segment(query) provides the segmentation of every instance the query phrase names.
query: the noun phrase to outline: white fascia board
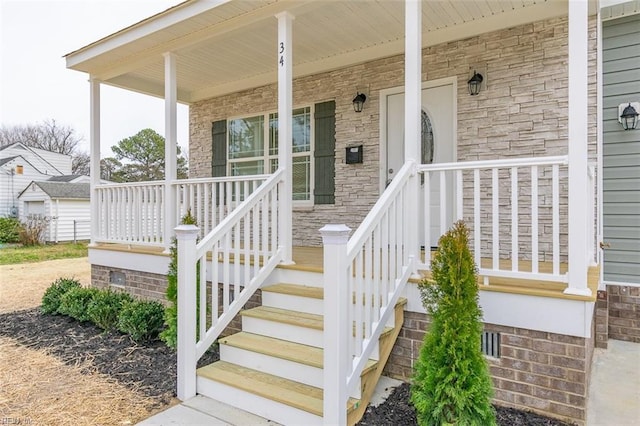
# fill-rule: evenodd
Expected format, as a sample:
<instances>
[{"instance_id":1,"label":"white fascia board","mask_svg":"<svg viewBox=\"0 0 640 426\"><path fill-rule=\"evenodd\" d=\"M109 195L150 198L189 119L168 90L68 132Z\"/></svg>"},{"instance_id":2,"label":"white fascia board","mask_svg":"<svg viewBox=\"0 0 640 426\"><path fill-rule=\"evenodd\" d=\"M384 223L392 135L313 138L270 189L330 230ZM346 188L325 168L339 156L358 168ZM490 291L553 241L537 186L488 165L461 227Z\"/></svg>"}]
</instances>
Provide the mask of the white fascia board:
<instances>
[{"instance_id":1,"label":"white fascia board","mask_svg":"<svg viewBox=\"0 0 640 426\"><path fill-rule=\"evenodd\" d=\"M483 322L492 324L580 337L590 337L594 308L594 302L581 301L557 298L524 295L480 290L479 295L479 300L483 313ZM426 313L421 301L420 292L417 285L408 283L405 289L408 303L405 309L411 312Z\"/></svg>"},{"instance_id":2,"label":"white fascia board","mask_svg":"<svg viewBox=\"0 0 640 426\"><path fill-rule=\"evenodd\" d=\"M108 268L115 268L165 275L167 274L169 264L170 260L169 256L150 254L115 251L93 248L88 249L89 264L101 266Z\"/></svg>"},{"instance_id":3,"label":"white fascia board","mask_svg":"<svg viewBox=\"0 0 640 426\"><path fill-rule=\"evenodd\" d=\"M165 88L163 83L156 84L156 83L134 77L124 75L108 81L102 81L101 84L107 85L138 93L163 99L165 95ZM191 101L191 96L189 92L178 89L177 99L178 103L184 104L188 105Z\"/></svg>"},{"instance_id":4,"label":"white fascia board","mask_svg":"<svg viewBox=\"0 0 640 426\"><path fill-rule=\"evenodd\" d=\"M143 20L86 46L65 55L67 68L71 68L87 60L100 55L117 48L188 19L192 18L202 13L220 6L233 0L204 0L200 1L186 1L164 11Z\"/></svg>"}]
</instances>

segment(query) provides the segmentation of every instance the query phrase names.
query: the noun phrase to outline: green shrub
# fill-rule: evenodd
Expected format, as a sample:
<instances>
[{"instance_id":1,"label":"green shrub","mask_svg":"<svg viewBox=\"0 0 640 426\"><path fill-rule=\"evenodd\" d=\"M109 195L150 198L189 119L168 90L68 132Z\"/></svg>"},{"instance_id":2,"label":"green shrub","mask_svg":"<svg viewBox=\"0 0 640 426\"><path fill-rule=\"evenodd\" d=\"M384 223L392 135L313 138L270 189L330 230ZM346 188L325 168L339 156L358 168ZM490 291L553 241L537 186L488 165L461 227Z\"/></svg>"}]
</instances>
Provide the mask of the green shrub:
<instances>
[{"instance_id":1,"label":"green shrub","mask_svg":"<svg viewBox=\"0 0 640 426\"><path fill-rule=\"evenodd\" d=\"M72 288L61 297L58 312L61 314L69 316L81 322L90 320L87 314L88 307L92 300L100 291L100 290L93 288L80 288Z\"/></svg>"},{"instance_id":2,"label":"green shrub","mask_svg":"<svg viewBox=\"0 0 640 426\"><path fill-rule=\"evenodd\" d=\"M495 413L491 404L492 386L486 362L481 352L482 313L478 303L478 290L476 278L476 266L468 246L468 229L460 220L439 240L438 247L431 264L432 277L435 284L424 282L420 285L422 302L432 319L416 364L411 391L411 400L416 409L419 425L496 425Z\"/></svg>"},{"instance_id":3,"label":"green shrub","mask_svg":"<svg viewBox=\"0 0 640 426\"><path fill-rule=\"evenodd\" d=\"M43 313L50 314L57 314L60 305L61 297L71 289L81 288L81 284L76 280L69 278L59 278L50 285L45 292L42 299L42 304L41 308Z\"/></svg>"},{"instance_id":4,"label":"green shrub","mask_svg":"<svg viewBox=\"0 0 640 426\"><path fill-rule=\"evenodd\" d=\"M120 312L118 319L118 330L125 334L129 334L134 341L150 340L156 338L163 328L163 322L164 306L158 302L152 301L134 301L129 303L125 304Z\"/></svg>"},{"instance_id":5,"label":"green shrub","mask_svg":"<svg viewBox=\"0 0 640 426\"><path fill-rule=\"evenodd\" d=\"M117 327L119 315L124 305L133 302L133 298L129 294L120 292L114 292L107 290L96 293L90 302L87 308L87 316L89 320L102 329L109 331Z\"/></svg>"},{"instance_id":6,"label":"green shrub","mask_svg":"<svg viewBox=\"0 0 640 426\"><path fill-rule=\"evenodd\" d=\"M20 240L20 235L21 225L20 221L16 218L6 217L0 217L0 243L18 243Z\"/></svg>"}]
</instances>

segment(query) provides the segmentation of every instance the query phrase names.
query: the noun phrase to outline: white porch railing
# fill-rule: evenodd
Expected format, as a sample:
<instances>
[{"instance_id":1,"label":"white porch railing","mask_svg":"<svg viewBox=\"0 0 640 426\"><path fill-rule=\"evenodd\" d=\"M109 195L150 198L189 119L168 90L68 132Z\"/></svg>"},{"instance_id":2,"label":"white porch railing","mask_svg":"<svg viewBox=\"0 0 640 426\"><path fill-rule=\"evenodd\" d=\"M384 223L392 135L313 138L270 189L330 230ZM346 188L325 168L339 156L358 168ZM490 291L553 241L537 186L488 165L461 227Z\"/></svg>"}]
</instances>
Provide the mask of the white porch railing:
<instances>
[{"instance_id":1,"label":"white porch railing","mask_svg":"<svg viewBox=\"0 0 640 426\"><path fill-rule=\"evenodd\" d=\"M349 229L342 225L328 225L321 230L324 242L324 301L325 309L324 384L324 419L327 424L346 424L346 403L349 396L360 398L360 376L368 360L378 358L378 341L384 329L393 319L395 305L404 287L415 268L415 261L409 248L415 223L412 219L413 213L407 207L416 194L414 163L408 162L402 168L349 241L346 242Z\"/></svg>"},{"instance_id":2,"label":"white porch railing","mask_svg":"<svg viewBox=\"0 0 640 426\"><path fill-rule=\"evenodd\" d=\"M97 198L91 202L98 203L97 234L91 237L97 242L142 245L166 246L164 222L165 218L164 181L155 181L101 185L96 187ZM189 209L196 219L200 229L200 237L204 236L219 224L231 211L251 194L267 179L270 175L257 175L255 176L242 176L177 180L173 181L171 185L175 195L176 204L175 209L178 223Z\"/></svg>"},{"instance_id":3,"label":"white porch railing","mask_svg":"<svg viewBox=\"0 0 640 426\"><path fill-rule=\"evenodd\" d=\"M270 175L254 175L252 176L240 176L216 178L209 178L189 179L174 181L172 186L176 192L176 216L179 220L189 209L195 218L200 229L200 237L206 235L218 224L238 205L257 189Z\"/></svg>"},{"instance_id":4,"label":"white porch railing","mask_svg":"<svg viewBox=\"0 0 640 426\"><path fill-rule=\"evenodd\" d=\"M97 242L118 243L142 245L162 245L164 240L163 232L164 226L164 213L163 209L164 191L164 182L158 181L100 185L96 187L96 198L90 201L97 204L98 217L91 219L97 221L97 235L92 235L92 240Z\"/></svg>"},{"instance_id":5,"label":"white porch railing","mask_svg":"<svg viewBox=\"0 0 640 426\"><path fill-rule=\"evenodd\" d=\"M421 189L423 202L420 220L424 220L425 261L420 268L430 269L431 252L429 248L433 230L438 229L438 236L444 234L452 223L446 218L464 219L471 229L475 261L479 268L479 274L485 278L485 283L491 277L505 277L562 282L568 282L565 266L568 246L567 215L568 192L567 171L568 160L566 156L526 158L419 165L418 170L423 184ZM437 207L434 215L434 203Z\"/></svg>"},{"instance_id":6,"label":"white porch railing","mask_svg":"<svg viewBox=\"0 0 640 426\"><path fill-rule=\"evenodd\" d=\"M280 169L272 175L231 212L196 245L198 227L182 225L176 228L178 244L178 398L184 400L195 395L196 362L206 351L283 258L283 249L279 244L278 221L278 203L283 194L284 171Z\"/></svg>"}]
</instances>

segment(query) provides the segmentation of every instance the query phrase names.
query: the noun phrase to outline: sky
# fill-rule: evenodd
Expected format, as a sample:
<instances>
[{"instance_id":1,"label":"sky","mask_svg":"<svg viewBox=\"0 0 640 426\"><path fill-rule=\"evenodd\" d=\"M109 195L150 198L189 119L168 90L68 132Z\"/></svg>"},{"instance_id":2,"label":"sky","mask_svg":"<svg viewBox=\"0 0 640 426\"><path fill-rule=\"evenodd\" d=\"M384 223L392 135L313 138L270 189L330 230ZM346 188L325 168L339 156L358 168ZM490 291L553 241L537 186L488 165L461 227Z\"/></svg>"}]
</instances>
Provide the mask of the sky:
<instances>
[{"instance_id":1,"label":"sky","mask_svg":"<svg viewBox=\"0 0 640 426\"><path fill-rule=\"evenodd\" d=\"M0 0L0 126L8 126L40 123L45 120L55 119L58 124L72 127L82 139L80 149L89 153L89 86L87 74L67 69L63 56L112 33L181 2L181 0ZM151 128L164 136L164 100L131 92L102 84L101 89L101 147L102 157L111 156L110 147L123 139L134 135L144 128ZM183 147L188 147L188 106L178 105L178 143Z\"/></svg>"}]
</instances>

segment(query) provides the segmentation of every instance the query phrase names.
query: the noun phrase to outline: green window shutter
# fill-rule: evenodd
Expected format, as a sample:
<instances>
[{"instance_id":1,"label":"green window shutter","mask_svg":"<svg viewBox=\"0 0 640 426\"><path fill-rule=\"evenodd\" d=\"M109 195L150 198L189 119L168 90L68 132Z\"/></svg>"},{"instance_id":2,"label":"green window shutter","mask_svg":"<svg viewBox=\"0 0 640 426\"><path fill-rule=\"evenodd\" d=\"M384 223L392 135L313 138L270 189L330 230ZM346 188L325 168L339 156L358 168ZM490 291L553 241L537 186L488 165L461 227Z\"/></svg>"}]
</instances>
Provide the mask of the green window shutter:
<instances>
[{"instance_id":1,"label":"green window shutter","mask_svg":"<svg viewBox=\"0 0 640 426\"><path fill-rule=\"evenodd\" d=\"M315 177L314 204L335 204L335 146L336 142L335 135L335 101L330 101L315 105L315 150L314 154L315 168Z\"/></svg>"},{"instance_id":2,"label":"green window shutter","mask_svg":"<svg viewBox=\"0 0 640 426\"><path fill-rule=\"evenodd\" d=\"M221 120L212 123L212 177L221 177L226 176L226 167L227 155L226 138L227 124L226 120Z\"/></svg>"}]
</instances>

